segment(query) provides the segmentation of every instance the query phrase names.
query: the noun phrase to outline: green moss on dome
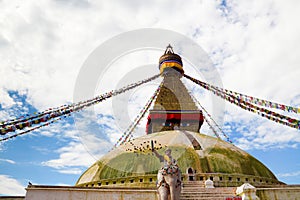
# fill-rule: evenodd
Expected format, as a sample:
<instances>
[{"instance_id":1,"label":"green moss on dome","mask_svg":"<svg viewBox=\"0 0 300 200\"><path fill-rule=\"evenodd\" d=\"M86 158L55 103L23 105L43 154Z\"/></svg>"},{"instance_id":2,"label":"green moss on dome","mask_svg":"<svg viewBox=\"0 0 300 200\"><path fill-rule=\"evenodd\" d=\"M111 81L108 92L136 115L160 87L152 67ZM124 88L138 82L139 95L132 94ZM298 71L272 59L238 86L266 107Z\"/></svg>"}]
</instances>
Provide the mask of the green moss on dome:
<instances>
[{"instance_id":1,"label":"green moss on dome","mask_svg":"<svg viewBox=\"0 0 300 200\"><path fill-rule=\"evenodd\" d=\"M97 173L95 178L105 179L116 178L125 177L130 176L134 174L151 174L156 173L158 168L160 167L160 163L156 157L143 154L125 153L123 153L113 158L105 165L101 164L102 166L98 173Z\"/></svg>"},{"instance_id":2,"label":"green moss on dome","mask_svg":"<svg viewBox=\"0 0 300 200\"><path fill-rule=\"evenodd\" d=\"M248 154L242 153L241 152L232 150L228 148L224 148L214 147L209 150L209 154L208 159L209 164L213 169L214 172L229 173L237 173L251 175L271 178L276 179L276 178L272 172L267 168L259 161L253 157Z\"/></svg>"},{"instance_id":3,"label":"green moss on dome","mask_svg":"<svg viewBox=\"0 0 300 200\"><path fill-rule=\"evenodd\" d=\"M177 159L178 164L182 171L185 171L187 168L191 167L195 169L200 168L200 163L198 154L196 153L194 149L190 148L184 149L186 148L181 148L185 150L184 151L181 156Z\"/></svg>"},{"instance_id":4,"label":"green moss on dome","mask_svg":"<svg viewBox=\"0 0 300 200\"><path fill-rule=\"evenodd\" d=\"M180 138L180 141L175 138L173 144L166 143L172 151L172 155L177 161L182 173L185 173L187 169L191 167L196 170L197 173L214 173L235 174L248 175L269 178L274 180L278 180L271 171L259 161L247 153L236 147L225 142L217 140L217 139L199 134L192 133L202 146L202 150L195 150L188 140L183 139L187 136L182 132L159 132L161 133L152 134L145 139L141 139L136 143L152 140L159 138L168 142L171 137L176 134L176 137ZM158 170L162 165L157 157L152 154L150 150L148 150L148 154L144 153L139 153L127 152L123 149L119 149L122 151L117 151L110 153L103 159L97 162L84 172L76 184L81 185L93 182L104 180L131 177L142 177L146 175L156 175ZM160 155L164 155L166 148L165 146L157 151ZM206 141L206 143L201 144L201 142Z\"/></svg>"}]
</instances>

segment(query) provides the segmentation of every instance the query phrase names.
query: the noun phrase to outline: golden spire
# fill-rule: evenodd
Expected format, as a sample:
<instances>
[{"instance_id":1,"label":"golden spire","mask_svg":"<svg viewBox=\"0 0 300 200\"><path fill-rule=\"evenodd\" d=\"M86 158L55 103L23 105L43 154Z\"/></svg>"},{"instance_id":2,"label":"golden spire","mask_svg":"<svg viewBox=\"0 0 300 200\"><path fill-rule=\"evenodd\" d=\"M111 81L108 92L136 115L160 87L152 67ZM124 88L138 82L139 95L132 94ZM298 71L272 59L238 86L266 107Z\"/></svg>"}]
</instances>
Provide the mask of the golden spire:
<instances>
[{"instance_id":1,"label":"golden spire","mask_svg":"<svg viewBox=\"0 0 300 200\"><path fill-rule=\"evenodd\" d=\"M189 94L186 88L180 79L183 73L184 73L183 68L181 57L173 52L172 46L168 45L164 53L159 60L159 68L162 75L164 79L163 83L155 101L153 108L150 112L148 118L147 129L147 133L178 129L183 130L187 130L195 132L199 132L199 130L203 122L203 116L201 111L196 105Z\"/></svg>"}]
</instances>

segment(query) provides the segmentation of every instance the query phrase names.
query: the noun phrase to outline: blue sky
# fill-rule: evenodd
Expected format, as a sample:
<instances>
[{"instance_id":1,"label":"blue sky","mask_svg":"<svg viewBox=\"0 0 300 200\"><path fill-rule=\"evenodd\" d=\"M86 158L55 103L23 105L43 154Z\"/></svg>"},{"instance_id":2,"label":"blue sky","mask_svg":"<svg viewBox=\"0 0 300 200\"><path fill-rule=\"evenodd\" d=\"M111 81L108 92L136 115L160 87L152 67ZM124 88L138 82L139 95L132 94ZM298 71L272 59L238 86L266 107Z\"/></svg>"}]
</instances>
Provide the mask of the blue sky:
<instances>
[{"instance_id":1,"label":"blue sky","mask_svg":"<svg viewBox=\"0 0 300 200\"><path fill-rule=\"evenodd\" d=\"M300 108L300 87L299 80L300 46L299 1L268 0L264 1L190 1L184 4L180 1L153 1L149 2L131 1L87 1L83 0L63 1L16 1L0 1L0 120L10 119L27 113L31 113L74 102L74 90L78 75L88 56L99 46L112 37L127 31L145 28L167 29L177 32L193 40L206 52L221 78L223 87L242 93ZM31 133L0 144L0 194L7 195L24 194L29 180L32 184L54 185L73 185L83 171L108 151L130 123L121 113L125 112L128 119L133 120L139 111L153 93L158 81L133 91L130 95L103 102L92 109ZM300 131L269 121L225 102L223 128L236 145L256 157L274 172L278 179L289 184L300 184ZM111 62L104 74L98 79L94 95L118 88L125 77L136 81L151 76L145 73L135 78L127 75L141 65L152 64L156 65L163 51L141 49L122 56ZM209 112L215 110L210 93L200 89L186 81L188 87ZM192 67L184 59L184 69L191 75L199 79L206 78L192 71ZM145 119L139 125L136 135L142 135L145 127ZM202 129L202 133L210 133L205 124ZM180 46L174 46L174 50L180 52ZM300 116L285 113L295 118Z\"/></svg>"}]
</instances>

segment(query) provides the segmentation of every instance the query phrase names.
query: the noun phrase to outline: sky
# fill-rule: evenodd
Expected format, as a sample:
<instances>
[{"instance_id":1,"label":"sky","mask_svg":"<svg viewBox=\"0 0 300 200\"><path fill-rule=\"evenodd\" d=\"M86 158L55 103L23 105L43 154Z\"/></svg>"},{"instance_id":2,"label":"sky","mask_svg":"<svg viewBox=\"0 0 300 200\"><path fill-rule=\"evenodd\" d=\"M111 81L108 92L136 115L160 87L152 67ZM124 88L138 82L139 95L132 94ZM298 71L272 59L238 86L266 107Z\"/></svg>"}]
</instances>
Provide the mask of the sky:
<instances>
[{"instance_id":1,"label":"sky","mask_svg":"<svg viewBox=\"0 0 300 200\"><path fill-rule=\"evenodd\" d=\"M95 50L105 53L98 55L100 61L113 55L107 66L99 66L100 71L93 87L91 97L149 77L156 73L159 56L162 55L167 44L159 48L155 46L131 49L123 54L118 54L118 50L131 45L139 38L131 37L118 43L113 47L104 49L106 42L130 31L152 29L177 33L189 39L202 48L221 80L222 87L248 95L300 108L299 64L300 60L300 31L299 16L300 2L295 0L236 1L232 0L197 0L185 2L176 0L168 1L127 1L49 0L42 1L0 0L0 122L16 117L74 102L78 81ZM28 183L43 185L74 185L81 174L93 163L107 153L130 124L159 84L157 80L118 98L108 100L64 120L8 141L0 143L0 195L24 195ZM288 184L300 184L300 131L265 119L225 102L224 107L216 117L225 132L235 145L251 154L265 164L282 181ZM212 95L187 81L183 82L209 112L214 112L215 107ZM202 80L206 80L197 63L190 63L183 56L184 68L190 75ZM135 137L144 134L146 120L142 120L136 131ZM184 44L176 45L172 44L175 52L180 53ZM207 125L203 125L201 132L211 134ZM88 84L92 79L92 74L84 79ZM141 71L148 65L154 67L146 71ZM283 113L298 119L299 115Z\"/></svg>"}]
</instances>

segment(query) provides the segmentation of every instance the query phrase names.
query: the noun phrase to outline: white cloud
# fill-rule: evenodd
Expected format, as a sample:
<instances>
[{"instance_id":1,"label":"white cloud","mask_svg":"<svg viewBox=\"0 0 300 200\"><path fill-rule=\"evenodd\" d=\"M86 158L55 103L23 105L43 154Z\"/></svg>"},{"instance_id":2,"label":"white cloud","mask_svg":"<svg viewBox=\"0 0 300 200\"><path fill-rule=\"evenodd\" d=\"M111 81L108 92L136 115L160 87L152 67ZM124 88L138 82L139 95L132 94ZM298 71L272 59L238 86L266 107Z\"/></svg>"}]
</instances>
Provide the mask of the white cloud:
<instances>
[{"instance_id":1,"label":"white cloud","mask_svg":"<svg viewBox=\"0 0 300 200\"><path fill-rule=\"evenodd\" d=\"M12 160L8 159L0 159L0 162L6 162L12 164L16 164L16 162Z\"/></svg>"},{"instance_id":2,"label":"white cloud","mask_svg":"<svg viewBox=\"0 0 300 200\"><path fill-rule=\"evenodd\" d=\"M300 176L300 171L294 171L296 172L282 173L281 173L277 175L279 178L290 177Z\"/></svg>"},{"instance_id":3,"label":"white cloud","mask_svg":"<svg viewBox=\"0 0 300 200\"><path fill-rule=\"evenodd\" d=\"M107 141L104 130L104 135L96 131L99 129L92 124L94 119L88 113L85 118L79 117L77 120L75 127L69 129L65 129L63 137L60 139L69 139L68 144L56 150L57 155L58 153L58 158L42 162L42 165L54 168L60 173L67 174L79 174L82 172L82 168L86 168L95 162L104 154L108 151L111 146L111 144ZM81 114L87 113L86 111ZM86 125L85 122L89 122Z\"/></svg>"},{"instance_id":4,"label":"white cloud","mask_svg":"<svg viewBox=\"0 0 300 200\"><path fill-rule=\"evenodd\" d=\"M3 195L25 195L25 186L24 186L17 180L7 175L0 174L0 194Z\"/></svg>"},{"instance_id":5,"label":"white cloud","mask_svg":"<svg viewBox=\"0 0 300 200\"><path fill-rule=\"evenodd\" d=\"M59 158L46 161L42 163L45 166L53 167L53 168L61 170L65 170L65 168L71 167L73 170L73 167L84 166L86 167L90 165L94 162L96 161L92 155L90 155L86 148L79 142L71 142L70 144L57 150L58 155L59 153Z\"/></svg>"},{"instance_id":6,"label":"white cloud","mask_svg":"<svg viewBox=\"0 0 300 200\"><path fill-rule=\"evenodd\" d=\"M83 170L82 172L82 169L76 168L69 168L67 169L59 169L58 172L64 174L73 174L78 175L82 174Z\"/></svg>"},{"instance_id":7,"label":"white cloud","mask_svg":"<svg viewBox=\"0 0 300 200\"><path fill-rule=\"evenodd\" d=\"M6 91L3 91L3 88L0 88L0 93L1 105L2 109L8 108L9 107L15 104L15 103L11 97L10 97Z\"/></svg>"}]
</instances>

